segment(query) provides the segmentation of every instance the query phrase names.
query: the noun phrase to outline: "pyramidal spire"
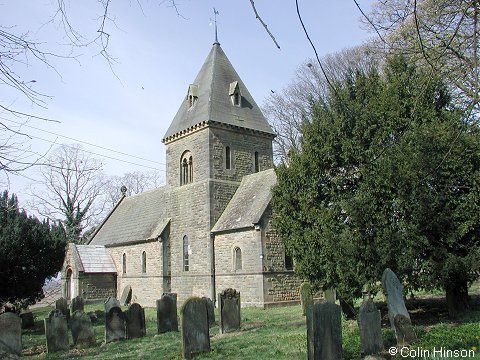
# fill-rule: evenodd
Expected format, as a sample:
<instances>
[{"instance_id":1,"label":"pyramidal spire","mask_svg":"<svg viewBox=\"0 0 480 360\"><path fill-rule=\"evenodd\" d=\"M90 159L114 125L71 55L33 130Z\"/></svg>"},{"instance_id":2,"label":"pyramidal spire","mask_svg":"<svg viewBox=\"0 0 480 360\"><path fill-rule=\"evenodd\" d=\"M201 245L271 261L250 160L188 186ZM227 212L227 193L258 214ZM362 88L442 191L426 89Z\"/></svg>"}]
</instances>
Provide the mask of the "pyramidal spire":
<instances>
[{"instance_id":1,"label":"pyramidal spire","mask_svg":"<svg viewBox=\"0 0 480 360\"><path fill-rule=\"evenodd\" d=\"M215 34L215 40L213 44L221 44L218 41L217 23L217 15L219 15L219 12L214 8L213 7L214 13L214 18Z\"/></svg>"}]
</instances>

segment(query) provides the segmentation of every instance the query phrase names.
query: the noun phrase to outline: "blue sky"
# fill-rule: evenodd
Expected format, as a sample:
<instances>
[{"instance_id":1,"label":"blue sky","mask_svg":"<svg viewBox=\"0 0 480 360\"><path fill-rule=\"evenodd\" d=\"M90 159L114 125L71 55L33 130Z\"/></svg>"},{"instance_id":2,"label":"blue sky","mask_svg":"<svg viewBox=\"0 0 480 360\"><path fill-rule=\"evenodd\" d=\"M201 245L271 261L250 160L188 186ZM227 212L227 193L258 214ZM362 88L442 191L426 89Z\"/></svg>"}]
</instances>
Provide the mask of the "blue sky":
<instances>
[{"instance_id":1,"label":"blue sky","mask_svg":"<svg viewBox=\"0 0 480 360\"><path fill-rule=\"evenodd\" d=\"M58 120L60 124L31 119L27 125L155 161L149 162L85 145L85 150L164 170L165 150L161 140L212 45L214 39L213 8L218 10L218 37L223 49L258 104L262 104L271 90L280 90L292 81L296 68L314 54L303 32L296 14L295 1L279 0L275 1L255 0L255 6L281 46L279 51L254 15L249 1L177 0L179 17L168 1L140 0L141 8L136 1L112 0L109 11L116 24L108 21L106 31L110 34L109 53L118 60L113 65L113 72L94 46L72 49L77 59L51 58L52 69L37 61L28 58L28 66L16 64L14 68L24 81L35 80L35 90L50 96L46 101L46 109L38 108L17 93L0 84L0 100L3 105L22 111ZM300 8L304 22L321 56L361 43L374 35L360 27L360 14L353 0L299 0ZM68 56L72 50L60 24L54 18L56 1L0 0L0 23L17 34L29 31L29 36L40 43L41 49ZM66 2L72 26L88 39L95 37L101 10L96 0ZM103 158L105 174L120 175L126 172L148 170L144 167ZM73 141L27 127L22 127L30 135L59 143L73 143ZM31 151L43 154L48 151L51 143L34 138L28 142ZM12 176L10 180L10 188L21 196L28 179ZM25 121L5 113L0 113L6 123ZM364 11L369 11L372 1L359 1ZM24 176L35 177L35 170L29 170Z\"/></svg>"}]
</instances>

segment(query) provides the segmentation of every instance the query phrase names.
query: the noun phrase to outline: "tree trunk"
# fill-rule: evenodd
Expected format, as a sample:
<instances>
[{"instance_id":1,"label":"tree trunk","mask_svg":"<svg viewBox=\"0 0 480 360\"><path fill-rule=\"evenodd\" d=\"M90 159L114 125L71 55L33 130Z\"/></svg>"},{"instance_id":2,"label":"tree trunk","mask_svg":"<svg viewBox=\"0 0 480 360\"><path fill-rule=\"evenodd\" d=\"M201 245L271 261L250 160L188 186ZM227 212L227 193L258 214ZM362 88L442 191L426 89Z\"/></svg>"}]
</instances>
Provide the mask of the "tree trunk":
<instances>
[{"instance_id":1,"label":"tree trunk","mask_svg":"<svg viewBox=\"0 0 480 360\"><path fill-rule=\"evenodd\" d=\"M347 301L341 298L340 299L340 303L341 309L347 320L352 320L356 319L356 314L353 301Z\"/></svg>"},{"instance_id":2,"label":"tree trunk","mask_svg":"<svg viewBox=\"0 0 480 360\"><path fill-rule=\"evenodd\" d=\"M460 314L466 311L468 307L468 285L466 280L458 280L446 285L446 297L448 310L450 318L455 318Z\"/></svg>"}]
</instances>

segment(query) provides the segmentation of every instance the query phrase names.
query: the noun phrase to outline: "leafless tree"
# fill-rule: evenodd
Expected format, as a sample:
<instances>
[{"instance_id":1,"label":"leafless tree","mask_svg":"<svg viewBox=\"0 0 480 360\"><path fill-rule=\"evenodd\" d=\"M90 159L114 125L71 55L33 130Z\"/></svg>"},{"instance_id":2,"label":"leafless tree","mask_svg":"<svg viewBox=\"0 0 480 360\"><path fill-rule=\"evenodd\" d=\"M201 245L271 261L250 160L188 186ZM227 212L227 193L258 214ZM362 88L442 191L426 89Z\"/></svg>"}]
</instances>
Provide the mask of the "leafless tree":
<instances>
[{"instance_id":1,"label":"leafless tree","mask_svg":"<svg viewBox=\"0 0 480 360\"><path fill-rule=\"evenodd\" d=\"M410 57L415 63L428 67L431 71L442 75L453 87L461 102L473 109L478 109L480 99L479 66L478 62L480 33L479 26L480 0L390 0L375 2L371 12L365 16L365 23L376 31L389 48L403 53Z\"/></svg>"},{"instance_id":2,"label":"leafless tree","mask_svg":"<svg viewBox=\"0 0 480 360\"><path fill-rule=\"evenodd\" d=\"M32 202L28 206L39 214L49 219L61 221L66 229L68 240L74 242L78 242L83 231L90 226L97 220L97 216L103 211L104 203L99 200L105 185L105 181L102 172L102 163L88 154L78 145L62 145L54 150L46 161L46 165L40 167L40 180L31 187Z\"/></svg>"},{"instance_id":3,"label":"leafless tree","mask_svg":"<svg viewBox=\"0 0 480 360\"><path fill-rule=\"evenodd\" d=\"M373 67L379 68L385 55L381 46L376 42L370 42L363 45L343 50L334 54L327 55L320 60L328 77L330 85L320 68L319 63L311 59L304 62L297 68L295 79L281 91L273 91L263 104L262 109L270 124L277 135L274 141L274 159L276 163L287 163L290 151L300 151L302 123L311 119L313 104L325 98L332 89L331 85L340 80L351 71L358 70L366 72Z\"/></svg>"},{"instance_id":4,"label":"leafless tree","mask_svg":"<svg viewBox=\"0 0 480 360\"><path fill-rule=\"evenodd\" d=\"M141 193L155 188L161 185L161 177L159 172L155 171L149 171L143 172L137 171L135 172L127 173L121 176L115 176L109 177L106 181L104 191L106 205L105 206L107 210L113 208L120 198L122 193L120 188L124 185L127 189L126 194L128 196Z\"/></svg>"}]
</instances>

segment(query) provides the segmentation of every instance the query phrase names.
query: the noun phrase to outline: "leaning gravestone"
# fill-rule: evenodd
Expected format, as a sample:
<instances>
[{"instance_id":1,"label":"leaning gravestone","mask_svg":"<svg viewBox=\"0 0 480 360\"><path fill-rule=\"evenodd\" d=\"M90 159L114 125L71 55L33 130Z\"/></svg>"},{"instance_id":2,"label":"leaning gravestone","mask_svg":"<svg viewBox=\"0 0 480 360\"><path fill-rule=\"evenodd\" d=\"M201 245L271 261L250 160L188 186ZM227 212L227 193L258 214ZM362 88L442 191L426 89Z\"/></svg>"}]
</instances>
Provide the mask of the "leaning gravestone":
<instances>
[{"instance_id":1,"label":"leaning gravestone","mask_svg":"<svg viewBox=\"0 0 480 360\"><path fill-rule=\"evenodd\" d=\"M84 299L80 296L76 296L78 297L73 298L70 305L72 315L76 310L84 312Z\"/></svg>"},{"instance_id":2,"label":"leaning gravestone","mask_svg":"<svg viewBox=\"0 0 480 360\"><path fill-rule=\"evenodd\" d=\"M202 297L202 301L203 299L207 308L207 315L208 319L209 327L213 326L215 323L214 302L213 304L213 300L207 297Z\"/></svg>"},{"instance_id":3,"label":"leaning gravestone","mask_svg":"<svg viewBox=\"0 0 480 360\"><path fill-rule=\"evenodd\" d=\"M68 331L66 316L58 309L51 311L48 316L44 320L46 339L47 352L52 353L58 351L62 351L69 350Z\"/></svg>"},{"instance_id":4,"label":"leaning gravestone","mask_svg":"<svg viewBox=\"0 0 480 360\"><path fill-rule=\"evenodd\" d=\"M21 328L24 329L29 328L34 326L34 317L32 312L31 311L27 311L20 314L21 322Z\"/></svg>"},{"instance_id":5,"label":"leaning gravestone","mask_svg":"<svg viewBox=\"0 0 480 360\"><path fill-rule=\"evenodd\" d=\"M305 282L301 284L299 292L300 293L300 297L302 310L302 315L305 316L307 312L308 307L309 307L314 304L313 303L313 299L311 287L310 283L306 282Z\"/></svg>"},{"instance_id":6,"label":"leaning gravestone","mask_svg":"<svg viewBox=\"0 0 480 360\"><path fill-rule=\"evenodd\" d=\"M238 292L234 289L230 288L223 291L218 295L219 317L220 334L236 331L240 329L240 309L241 305L240 298L240 292Z\"/></svg>"},{"instance_id":7,"label":"leaning gravestone","mask_svg":"<svg viewBox=\"0 0 480 360\"><path fill-rule=\"evenodd\" d=\"M142 337L146 335L145 315L144 310L138 303L134 303L129 306L127 311L125 311L126 335L127 339Z\"/></svg>"},{"instance_id":8,"label":"leaning gravestone","mask_svg":"<svg viewBox=\"0 0 480 360\"><path fill-rule=\"evenodd\" d=\"M357 321L359 327L360 333L361 351L362 355L370 355L379 353L383 351L383 344L381 330L381 317L380 310L377 309L372 299L370 298L365 298L360 307Z\"/></svg>"},{"instance_id":9,"label":"leaning gravestone","mask_svg":"<svg viewBox=\"0 0 480 360\"><path fill-rule=\"evenodd\" d=\"M403 295L403 287L398 278L391 269L387 268L384 272L382 278L382 285L384 293L387 298L388 310L391 326L394 331L398 345L404 345L409 343L416 339L416 336L412 326L410 317L405 305Z\"/></svg>"},{"instance_id":10,"label":"leaning gravestone","mask_svg":"<svg viewBox=\"0 0 480 360\"><path fill-rule=\"evenodd\" d=\"M191 359L195 354L210 351L209 325L208 324L207 310L203 299L196 297L188 299L184 304L181 310L182 352L184 359Z\"/></svg>"},{"instance_id":11,"label":"leaning gravestone","mask_svg":"<svg viewBox=\"0 0 480 360\"><path fill-rule=\"evenodd\" d=\"M126 337L125 321L125 317L120 307L116 306L112 306L106 313L105 318L105 343L107 343L119 340L124 340Z\"/></svg>"},{"instance_id":12,"label":"leaning gravestone","mask_svg":"<svg viewBox=\"0 0 480 360\"><path fill-rule=\"evenodd\" d=\"M21 337L21 318L14 313L10 312L7 312L0 315L0 351L3 351L9 354L13 354L20 355L22 350Z\"/></svg>"},{"instance_id":13,"label":"leaning gravestone","mask_svg":"<svg viewBox=\"0 0 480 360\"><path fill-rule=\"evenodd\" d=\"M113 307L121 307L120 303L116 298L112 297L108 297L104 304L105 308L105 313L109 313L107 312Z\"/></svg>"},{"instance_id":14,"label":"leaning gravestone","mask_svg":"<svg viewBox=\"0 0 480 360\"><path fill-rule=\"evenodd\" d=\"M164 293L161 299L156 301L157 313L157 333L159 334L171 331L178 331L177 306L177 293Z\"/></svg>"},{"instance_id":15,"label":"leaning gravestone","mask_svg":"<svg viewBox=\"0 0 480 360\"><path fill-rule=\"evenodd\" d=\"M341 313L340 306L327 301L323 301L310 306L307 310L307 338L308 360L343 359L341 323Z\"/></svg>"},{"instance_id":16,"label":"leaning gravestone","mask_svg":"<svg viewBox=\"0 0 480 360\"><path fill-rule=\"evenodd\" d=\"M96 341L94 332L90 317L82 311L78 310L72 314L71 319L71 329L73 341L74 346L78 345L83 346L88 346L95 345Z\"/></svg>"},{"instance_id":17,"label":"leaning gravestone","mask_svg":"<svg viewBox=\"0 0 480 360\"><path fill-rule=\"evenodd\" d=\"M130 303L131 302L132 294L132 290L130 285L126 285L123 290L120 299L120 304L122 305L126 305Z\"/></svg>"},{"instance_id":18,"label":"leaning gravestone","mask_svg":"<svg viewBox=\"0 0 480 360\"><path fill-rule=\"evenodd\" d=\"M67 322L69 321L70 317L70 309L68 308L68 304L66 299L62 297L62 298L59 299L55 301L55 308L61 311L66 318Z\"/></svg>"}]
</instances>

